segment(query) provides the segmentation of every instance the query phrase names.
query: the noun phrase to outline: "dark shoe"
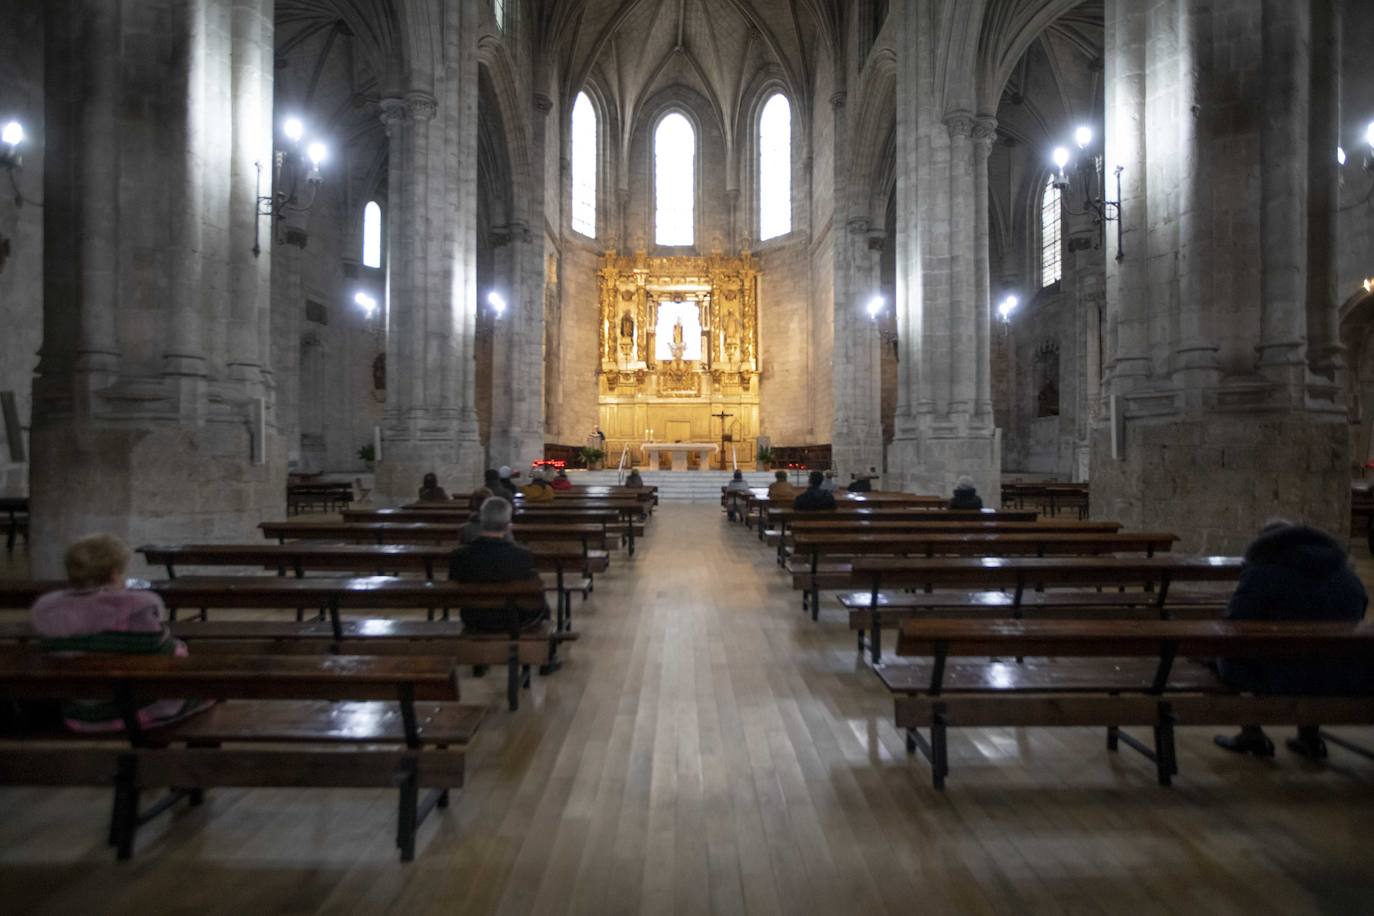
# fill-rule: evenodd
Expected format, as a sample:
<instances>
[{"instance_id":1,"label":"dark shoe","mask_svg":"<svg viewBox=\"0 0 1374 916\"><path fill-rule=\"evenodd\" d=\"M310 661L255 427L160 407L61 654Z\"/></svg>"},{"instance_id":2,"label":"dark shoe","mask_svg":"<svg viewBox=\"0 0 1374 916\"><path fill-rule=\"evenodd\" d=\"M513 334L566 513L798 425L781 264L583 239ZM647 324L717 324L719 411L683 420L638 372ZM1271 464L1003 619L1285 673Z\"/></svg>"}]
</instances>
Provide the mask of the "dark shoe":
<instances>
[{"instance_id":1,"label":"dark shoe","mask_svg":"<svg viewBox=\"0 0 1374 916\"><path fill-rule=\"evenodd\" d=\"M1325 760L1328 755L1326 744L1320 735L1319 730L1315 727L1300 727L1297 737L1286 739L1285 745L1292 752L1311 760Z\"/></svg>"},{"instance_id":2,"label":"dark shoe","mask_svg":"<svg viewBox=\"0 0 1374 916\"><path fill-rule=\"evenodd\" d=\"M488 669L488 665L475 665L473 668L473 676L476 678L483 678L487 673Z\"/></svg>"},{"instance_id":3,"label":"dark shoe","mask_svg":"<svg viewBox=\"0 0 1374 916\"><path fill-rule=\"evenodd\" d=\"M1273 742L1258 728L1253 729L1245 728L1238 734L1234 736L1214 736L1214 743L1221 748L1237 753L1242 753L1260 757L1274 757L1275 749Z\"/></svg>"}]
</instances>

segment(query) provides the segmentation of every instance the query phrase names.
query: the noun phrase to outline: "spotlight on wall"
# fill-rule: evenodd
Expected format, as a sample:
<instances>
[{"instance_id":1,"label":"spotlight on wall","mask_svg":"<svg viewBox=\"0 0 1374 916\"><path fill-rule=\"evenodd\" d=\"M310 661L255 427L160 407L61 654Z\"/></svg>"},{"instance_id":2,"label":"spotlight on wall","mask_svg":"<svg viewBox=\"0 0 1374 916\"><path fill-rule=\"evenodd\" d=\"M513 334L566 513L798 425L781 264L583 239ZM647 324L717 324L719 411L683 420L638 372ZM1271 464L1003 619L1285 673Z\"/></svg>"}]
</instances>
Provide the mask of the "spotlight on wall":
<instances>
[{"instance_id":1,"label":"spotlight on wall","mask_svg":"<svg viewBox=\"0 0 1374 916\"><path fill-rule=\"evenodd\" d=\"M1336 152L1336 158L1338 165L1343 166L1346 164L1347 158L1346 154L1343 148L1338 146Z\"/></svg>"},{"instance_id":2,"label":"spotlight on wall","mask_svg":"<svg viewBox=\"0 0 1374 916\"><path fill-rule=\"evenodd\" d=\"M1374 172L1374 120L1367 125L1364 137L1367 149L1364 160L1364 167L1366 171Z\"/></svg>"},{"instance_id":3,"label":"spotlight on wall","mask_svg":"<svg viewBox=\"0 0 1374 916\"><path fill-rule=\"evenodd\" d=\"M10 120L0 130L0 165L9 170L13 170L22 166L22 156L19 150L25 139L25 132L22 124L16 120Z\"/></svg>"},{"instance_id":4,"label":"spotlight on wall","mask_svg":"<svg viewBox=\"0 0 1374 916\"><path fill-rule=\"evenodd\" d=\"M506 299L498 292L494 290L488 293L487 302L494 316L498 317L502 316L507 306Z\"/></svg>"},{"instance_id":5,"label":"spotlight on wall","mask_svg":"<svg viewBox=\"0 0 1374 916\"><path fill-rule=\"evenodd\" d=\"M870 318L876 321L879 316L883 311L885 306L885 299L880 295L874 295L868 302L866 306L866 311Z\"/></svg>"},{"instance_id":6,"label":"spotlight on wall","mask_svg":"<svg viewBox=\"0 0 1374 916\"><path fill-rule=\"evenodd\" d=\"M1123 237L1121 221L1121 174L1124 166L1117 165L1114 171L1117 185L1115 201L1105 199L1104 161L1100 151L1088 151L1094 139L1094 131L1090 126L1082 125L1074 130L1073 139L1079 151L1077 159L1066 145L1053 148L1051 158L1058 171L1053 180L1054 186L1062 192L1069 190L1069 181L1066 170L1072 161L1084 190L1083 209L1076 211L1070 208L1068 212L1073 216L1091 215L1098 228L1097 247L1101 246L1106 222L1117 222L1117 249L1116 260L1120 261L1124 256Z\"/></svg>"},{"instance_id":7,"label":"spotlight on wall","mask_svg":"<svg viewBox=\"0 0 1374 916\"><path fill-rule=\"evenodd\" d=\"M252 251L255 257L261 254L260 235L261 216L275 217L275 221L284 220L289 213L307 213L313 206L322 178L319 167L328 157L328 145L314 139L305 147L305 157L307 161L303 161L300 153L301 142L306 135L305 126L300 118L292 116L284 119L281 125L281 135L287 142L284 148L274 149L271 187L268 194L259 194L255 201L254 240ZM288 230L285 240L304 248L307 236L303 230ZM258 186L261 190L263 168L261 162L255 162L258 178Z\"/></svg>"},{"instance_id":8,"label":"spotlight on wall","mask_svg":"<svg viewBox=\"0 0 1374 916\"><path fill-rule=\"evenodd\" d=\"M355 293L354 300L357 305L361 308L365 316L370 318L376 313L378 306L377 299L365 292L359 291Z\"/></svg>"},{"instance_id":9,"label":"spotlight on wall","mask_svg":"<svg viewBox=\"0 0 1374 916\"><path fill-rule=\"evenodd\" d=\"M999 303L997 307L997 311L1000 318L1004 323L1009 323L1010 317L1019 304L1019 298L1013 294L1007 294Z\"/></svg>"}]
</instances>

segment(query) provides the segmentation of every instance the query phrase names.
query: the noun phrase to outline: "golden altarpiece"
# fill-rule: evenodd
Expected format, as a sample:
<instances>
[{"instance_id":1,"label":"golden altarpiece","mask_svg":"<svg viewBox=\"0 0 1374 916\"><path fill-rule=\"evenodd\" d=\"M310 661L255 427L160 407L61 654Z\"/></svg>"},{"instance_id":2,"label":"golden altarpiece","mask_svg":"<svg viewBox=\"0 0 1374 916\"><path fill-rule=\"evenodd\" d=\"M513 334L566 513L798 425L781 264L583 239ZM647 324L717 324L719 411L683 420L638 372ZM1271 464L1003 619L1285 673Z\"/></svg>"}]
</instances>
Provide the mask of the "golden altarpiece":
<instances>
[{"instance_id":1,"label":"golden altarpiece","mask_svg":"<svg viewBox=\"0 0 1374 916\"><path fill-rule=\"evenodd\" d=\"M630 257L607 252L600 271L599 421L607 440L607 463L614 466L627 446L635 464L644 464L643 443L721 443L723 430L725 467L732 467L736 456L741 467L752 467L759 424L759 336L757 267L747 251L738 257L651 257L642 251ZM718 456L705 451L693 456L692 467L720 466Z\"/></svg>"}]
</instances>

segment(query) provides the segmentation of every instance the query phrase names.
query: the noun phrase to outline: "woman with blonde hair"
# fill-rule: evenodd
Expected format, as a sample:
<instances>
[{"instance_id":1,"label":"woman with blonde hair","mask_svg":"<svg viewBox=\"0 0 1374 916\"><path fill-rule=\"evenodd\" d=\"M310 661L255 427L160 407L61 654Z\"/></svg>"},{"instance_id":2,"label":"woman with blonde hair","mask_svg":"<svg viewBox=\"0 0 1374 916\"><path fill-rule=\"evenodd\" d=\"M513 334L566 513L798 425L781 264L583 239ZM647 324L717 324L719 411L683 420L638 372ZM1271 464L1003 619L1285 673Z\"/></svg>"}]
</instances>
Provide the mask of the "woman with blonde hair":
<instances>
[{"instance_id":1,"label":"woman with blonde hair","mask_svg":"<svg viewBox=\"0 0 1374 916\"><path fill-rule=\"evenodd\" d=\"M127 588L125 576L133 552L119 539L109 534L84 536L69 547L64 557L70 588L41 595L30 611L31 622L41 638L40 648L49 652L68 654L90 653L187 656L186 646L173 637L165 622L165 607L156 592ZM62 704L67 726L76 731L119 731L125 728L121 712L112 701L71 700ZM154 700L143 703L138 710L139 727L150 728L176 721L211 705L202 701Z\"/></svg>"}]
</instances>

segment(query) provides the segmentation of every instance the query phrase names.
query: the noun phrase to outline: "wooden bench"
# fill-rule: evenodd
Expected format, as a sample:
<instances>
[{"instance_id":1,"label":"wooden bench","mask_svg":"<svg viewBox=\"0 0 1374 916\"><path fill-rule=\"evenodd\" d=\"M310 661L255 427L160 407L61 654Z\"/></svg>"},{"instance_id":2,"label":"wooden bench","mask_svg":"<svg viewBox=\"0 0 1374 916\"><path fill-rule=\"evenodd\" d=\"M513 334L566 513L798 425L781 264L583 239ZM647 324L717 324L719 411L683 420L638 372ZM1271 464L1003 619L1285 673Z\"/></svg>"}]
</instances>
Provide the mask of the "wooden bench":
<instances>
[{"instance_id":1,"label":"wooden bench","mask_svg":"<svg viewBox=\"0 0 1374 916\"><path fill-rule=\"evenodd\" d=\"M1168 551L1177 537L1168 533L1067 533L1048 531L1044 533L978 533L924 534L850 533L800 533L794 536L794 560L799 559L806 565L800 570L793 566L793 587L803 589L803 612L810 608L814 619L818 612L820 591L824 588L844 588L849 584L850 562L831 563L822 571L820 560L823 556L856 558L874 556L1037 556L1084 556L1141 552L1151 557L1157 551Z\"/></svg>"},{"instance_id":2,"label":"wooden bench","mask_svg":"<svg viewBox=\"0 0 1374 916\"><path fill-rule=\"evenodd\" d=\"M947 500L941 497L907 494L877 493L863 493L851 494L840 491L833 491L837 506L835 510L793 510L794 496L775 504L764 491L763 495L751 494L747 499L747 510L756 514L760 541L775 512L788 513L798 511L820 518L825 517L828 512L844 513L858 511L906 512L917 511L945 511ZM1023 520L1034 520L1034 513L1023 516Z\"/></svg>"},{"instance_id":3,"label":"wooden bench","mask_svg":"<svg viewBox=\"0 0 1374 916\"><path fill-rule=\"evenodd\" d=\"M177 565L231 567L276 568L280 577L291 570L297 578L303 578L306 571L329 570L355 572L374 569L381 576L401 571L416 571L434 581L436 568L444 575L453 552L451 548L420 545L382 545L328 544L293 542L288 544L144 546L138 548L149 564L164 566L169 579L175 579ZM559 629L566 629L571 620L571 596L575 592L589 593L591 585L587 572L605 570L594 560L584 558L576 544L554 543L527 544L537 568L551 572L553 581L546 583L546 590L557 592Z\"/></svg>"},{"instance_id":4,"label":"wooden bench","mask_svg":"<svg viewBox=\"0 0 1374 916\"><path fill-rule=\"evenodd\" d=\"M835 510L797 510L789 506L767 509L766 519L760 519L759 539L763 540L772 533L777 535L780 547L786 539L789 524L797 520L816 521L900 521L927 524L983 522L988 523L1016 522L1029 523L1037 521L1038 515L1032 511L967 510L951 510L939 508L842 508ZM773 525L772 529L766 528L767 523Z\"/></svg>"},{"instance_id":5,"label":"wooden bench","mask_svg":"<svg viewBox=\"0 0 1374 916\"><path fill-rule=\"evenodd\" d=\"M6 548L7 554L12 552L18 535L23 535L26 545L29 541L29 501L27 497L0 497L0 511L7 515Z\"/></svg>"},{"instance_id":6,"label":"wooden bench","mask_svg":"<svg viewBox=\"0 0 1374 916\"><path fill-rule=\"evenodd\" d=\"M352 484L344 482L335 483L299 483L287 484L287 504L288 514L300 513L317 504L326 512L345 508L352 502L353 496Z\"/></svg>"},{"instance_id":7,"label":"wooden bench","mask_svg":"<svg viewBox=\"0 0 1374 916\"><path fill-rule=\"evenodd\" d=\"M417 830L434 807L447 807L449 789L463 786L466 747L475 736L485 711L480 707L459 704L458 682L450 659L298 656L89 656L60 658L18 649L0 654L0 693L14 699L108 698L122 709L127 729L118 745L109 734L41 733L5 741L0 756L0 783L9 785L114 786L114 803L108 839L122 861L132 856L137 829L184 798L199 805L204 790L225 787L398 788L397 842L402 862L413 860ZM177 724L144 733L139 727L134 696L219 700L215 707ZM142 792L172 786L171 794L145 810L139 810ZM432 787L422 801L420 787Z\"/></svg>"},{"instance_id":8,"label":"wooden bench","mask_svg":"<svg viewBox=\"0 0 1374 916\"><path fill-rule=\"evenodd\" d=\"M535 507L516 506L514 516L515 524L558 524L567 525L598 524L602 526L608 540L613 537L628 546L632 556L635 537L645 534L645 525L634 517L633 509L627 512L608 508L586 509L563 505L553 506L549 503L542 503ZM461 524L467 521L471 513L464 509L437 510L382 509L378 510L345 510L342 514L344 522L368 524L384 523Z\"/></svg>"},{"instance_id":9,"label":"wooden bench","mask_svg":"<svg viewBox=\"0 0 1374 916\"><path fill-rule=\"evenodd\" d=\"M841 596L841 603L850 613L850 627L855 630L860 653L867 642L873 664L881 664L881 628L935 609L975 608L993 603L1006 616L1019 617L1023 607L1154 607L1162 617L1169 615L1171 595L1177 605L1214 607L1226 600L1224 595L1178 595L1170 588L1178 583L1234 583L1239 577L1243 562L1241 557L1089 557L1027 558L856 558L848 575L852 587L868 586L865 591ZM883 589L925 589L928 594L902 595L884 594ZM1081 591L1102 586L1124 590L1116 595ZM934 594L935 589L975 589L946 596ZM988 590L1006 591L1006 598L992 601ZM1048 589L1076 590L1061 595Z\"/></svg>"},{"instance_id":10,"label":"wooden bench","mask_svg":"<svg viewBox=\"0 0 1374 916\"><path fill-rule=\"evenodd\" d=\"M1105 726L1109 751L1125 743L1155 762L1158 782L1166 787L1178 772L1173 730L1178 725L1291 724L1374 724L1374 697L1256 696L1231 692L1207 669L1187 658L1343 659L1374 663L1374 626L1362 624L1193 621L1038 621L910 620L902 622L896 653L930 660L914 670L882 672L895 693L895 725L905 731L909 753L919 749L931 764L935 788L942 789L949 770L947 742L949 727ZM953 658L1026 657L1025 665L981 662L952 665ZM1122 726L1145 726L1154 730L1152 747L1121 731Z\"/></svg>"},{"instance_id":11,"label":"wooden bench","mask_svg":"<svg viewBox=\"0 0 1374 916\"><path fill-rule=\"evenodd\" d=\"M551 674L561 666L559 646L578 637L564 621L523 630L518 626L521 611L544 609L542 586L528 582L469 584L380 577L295 579L274 577L186 577L147 584L167 605L173 633L189 642L202 643L195 651L277 653L446 656L461 664L507 666L507 707L518 710L520 687L529 688L531 667L537 666L541 674ZM510 612L512 624L508 633L474 633L448 621L450 609L467 607ZM0 580L0 608L28 608L42 593L66 587L62 581ZM208 621L210 610L296 610L297 621ZM425 609L428 621L380 619L344 620L341 612ZM25 643L38 638L28 621L0 622L0 642ZM179 610L199 610L199 620L177 620ZM318 621L303 620L305 607L318 611Z\"/></svg>"}]
</instances>

